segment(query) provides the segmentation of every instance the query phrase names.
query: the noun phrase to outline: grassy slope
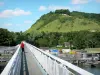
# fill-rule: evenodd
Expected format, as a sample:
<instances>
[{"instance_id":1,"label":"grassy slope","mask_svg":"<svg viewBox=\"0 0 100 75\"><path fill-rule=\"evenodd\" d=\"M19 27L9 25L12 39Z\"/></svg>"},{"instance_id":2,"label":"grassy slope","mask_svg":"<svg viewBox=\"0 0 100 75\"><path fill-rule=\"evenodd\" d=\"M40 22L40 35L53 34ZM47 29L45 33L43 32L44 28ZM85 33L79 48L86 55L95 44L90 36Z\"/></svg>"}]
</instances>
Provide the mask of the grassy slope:
<instances>
[{"instance_id":1,"label":"grassy slope","mask_svg":"<svg viewBox=\"0 0 100 75\"><path fill-rule=\"evenodd\" d=\"M40 19L34 24L33 24L31 28L26 31L29 32L29 33L34 31L38 31L43 32L41 31L48 32L46 31L51 32L68 32L73 31L88 30L100 30L100 25L96 22L88 19L82 18L81 19L77 17L74 17L74 18L72 16L62 15L59 16L52 21L48 21L50 22L46 24L43 23L46 22L46 18L45 20L42 20L42 16L41 19ZM60 21L64 19L67 19L63 22L64 21ZM53 16L52 16L51 19L55 17ZM47 19L49 19L48 17Z\"/></svg>"}]
</instances>

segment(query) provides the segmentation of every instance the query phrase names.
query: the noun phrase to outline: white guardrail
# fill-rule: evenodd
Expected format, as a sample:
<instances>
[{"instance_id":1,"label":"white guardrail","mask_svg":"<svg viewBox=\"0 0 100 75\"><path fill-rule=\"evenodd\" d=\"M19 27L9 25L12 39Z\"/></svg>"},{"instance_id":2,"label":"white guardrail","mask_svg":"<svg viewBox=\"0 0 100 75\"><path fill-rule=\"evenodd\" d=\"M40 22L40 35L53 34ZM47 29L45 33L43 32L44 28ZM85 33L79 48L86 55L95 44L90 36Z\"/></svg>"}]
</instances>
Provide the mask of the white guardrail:
<instances>
[{"instance_id":1,"label":"white guardrail","mask_svg":"<svg viewBox=\"0 0 100 75\"><path fill-rule=\"evenodd\" d=\"M20 75L21 61L21 54L20 45L18 45L18 48L15 53L10 60L0 75Z\"/></svg>"},{"instance_id":2,"label":"white guardrail","mask_svg":"<svg viewBox=\"0 0 100 75\"><path fill-rule=\"evenodd\" d=\"M43 51L43 50L36 47L32 45L25 42L24 42L26 46L32 53L36 58L37 59L39 63L46 72L48 75L95 75L91 73L76 66L68 62L63 60L48 53Z\"/></svg>"}]
</instances>

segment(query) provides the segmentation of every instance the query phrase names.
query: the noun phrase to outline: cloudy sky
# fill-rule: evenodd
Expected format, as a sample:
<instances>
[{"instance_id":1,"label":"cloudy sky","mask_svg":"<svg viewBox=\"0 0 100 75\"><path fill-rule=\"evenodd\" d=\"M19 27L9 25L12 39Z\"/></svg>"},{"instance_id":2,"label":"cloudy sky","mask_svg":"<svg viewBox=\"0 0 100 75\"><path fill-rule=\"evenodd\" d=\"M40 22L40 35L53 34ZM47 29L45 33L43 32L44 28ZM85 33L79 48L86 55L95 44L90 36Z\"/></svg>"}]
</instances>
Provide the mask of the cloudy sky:
<instances>
[{"instance_id":1,"label":"cloudy sky","mask_svg":"<svg viewBox=\"0 0 100 75\"><path fill-rule=\"evenodd\" d=\"M53 11L57 9L69 9L71 11L79 11L93 13L100 13L100 0L0 0L0 28L5 28L9 30L10 31L18 32L19 31L24 31L31 27L32 24L36 22L36 20L40 18L40 16L44 14L50 12L48 11Z\"/></svg>"}]
</instances>

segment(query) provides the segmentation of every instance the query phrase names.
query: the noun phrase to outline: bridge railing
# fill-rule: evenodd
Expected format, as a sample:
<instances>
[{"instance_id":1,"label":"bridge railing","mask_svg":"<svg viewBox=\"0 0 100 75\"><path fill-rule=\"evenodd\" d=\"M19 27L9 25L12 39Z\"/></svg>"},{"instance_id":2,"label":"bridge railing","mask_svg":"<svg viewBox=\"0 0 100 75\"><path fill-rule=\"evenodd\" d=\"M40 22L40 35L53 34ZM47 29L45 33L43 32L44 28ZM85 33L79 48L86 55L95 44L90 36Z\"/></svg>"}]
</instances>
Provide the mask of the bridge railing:
<instances>
[{"instance_id":1,"label":"bridge railing","mask_svg":"<svg viewBox=\"0 0 100 75\"><path fill-rule=\"evenodd\" d=\"M12 57L9 61L8 63L2 72L1 75L20 75L21 61L21 54L20 45L18 45L18 48Z\"/></svg>"},{"instance_id":2,"label":"bridge railing","mask_svg":"<svg viewBox=\"0 0 100 75\"><path fill-rule=\"evenodd\" d=\"M44 70L45 70L47 74L52 75L95 75L91 73L76 66L68 62L61 59L46 52L41 49L38 48L32 45L25 42L25 43L28 48L36 58L39 63Z\"/></svg>"}]
</instances>

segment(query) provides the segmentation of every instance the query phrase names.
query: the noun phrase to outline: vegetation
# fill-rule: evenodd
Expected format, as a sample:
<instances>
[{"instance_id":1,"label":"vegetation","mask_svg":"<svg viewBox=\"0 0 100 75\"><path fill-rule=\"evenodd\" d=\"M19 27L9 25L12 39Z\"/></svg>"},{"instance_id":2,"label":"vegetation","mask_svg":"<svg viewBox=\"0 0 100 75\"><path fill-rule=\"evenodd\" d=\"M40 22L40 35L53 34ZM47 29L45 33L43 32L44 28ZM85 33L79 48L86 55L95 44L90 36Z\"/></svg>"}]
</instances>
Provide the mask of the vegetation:
<instances>
[{"instance_id":1,"label":"vegetation","mask_svg":"<svg viewBox=\"0 0 100 75\"><path fill-rule=\"evenodd\" d=\"M64 42L69 42L71 46L72 45L75 46L70 48L80 49L91 48L96 48L100 47L100 33L99 32L95 32L83 31L77 31L75 32L62 33L56 32L46 33L42 32L40 36L36 36L32 44L36 45L34 46L42 47L40 46L45 47L53 47L59 45L63 45L64 47ZM27 42L29 42L28 39Z\"/></svg>"},{"instance_id":2,"label":"vegetation","mask_svg":"<svg viewBox=\"0 0 100 75\"><path fill-rule=\"evenodd\" d=\"M80 12L76 11L70 12L69 10L65 10L61 9L62 10L57 10L54 12L50 12L40 17L39 21L38 19L37 22L34 24L33 24L31 28L26 31L26 33L31 33L35 31L35 32L39 31L37 32L63 32L78 31L84 31L82 30L91 31L100 31L100 20L99 22L100 18L100 14L88 13Z\"/></svg>"},{"instance_id":3,"label":"vegetation","mask_svg":"<svg viewBox=\"0 0 100 75\"><path fill-rule=\"evenodd\" d=\"M32 44L33 44L38 47L56 47L58 45L63 45L64 48L64 42L68 42L70 44L70 48L80 49L91 48L96 48L100 47L100 18L100 14L89 13L79 12L75 11L71 12L69 10L65 10L61 9L62 10L57 10L54 12L50 12L47 14L43 14L45 15L41 16L39 20L37 20L37 22L31 26L31 28L27 30L27 31L23 33L24 32L19 32L13 33L15 32L9 32L8 30L4 29L0 29L0 45L9 45L9 41L8 43L9 40L12 45L20 43L23 39L24 40ZM5 42L7 43L4 43Z\"/></svg>"},{"instance_id":4,"label":"vegetation","mask_svg":"<svg viewBox=\"0 0 100 75\"><path fill-rule=\"evenodd\" d=\"M10 32L6 29L4 29L0 28L0 46L3 45L7 45L12 44L10 45L14 44L13 45L15 44L14 40L15 42L14 33L12 32Z\"/></svg>"},{"instance_id":5,"label":"vegetation","mask_svg":"<svg viewBox=\"0 0 100 75\"><path fill-rule=\"evenodd\" d=\"M22 41L26 39L25 38L26 34L25 36L22 32L11 32L6 29L0 28L0 46L13 46L18 44Z\"/></svg>"},{"instance_id":6,"label":"vegetation","mask_svg":"<svg viewBox=\"0 0 100 75\"><path fill-rule=\"evenodd\" d=\"M65 14L70 15L70 11L65 9L60 9L62 10L57 10L56 9L55 14Z\"/></svg>"},{"instance_id":7,"label":"vegetation","mask_svg":"<svg viewBox=\"0 0 100 75\"><path fill-rule=\"evenodd\" d=\"M100 38L99 40L100 36L99 37L100 33L99 34L100 27L100 14L88 13L81 12L75 11L71 12L68 10L60 9L62 10L56 10L55 12L51 12L40 17L40 19L34 24L33 24L31 28L24 33L32 35L34 36L34 40L31 41L33 41L32 45L33 44L39 47L42 46L47 47L45 46L53 47L59 45L64 45L64 42L69 42L71 47L72 44L75 47L73 48L80 49L91 48L100 47ZM36 33L39 33L37 36ZM31 38L32 40L32 37Z\"/></svg>"}]
</instances>

